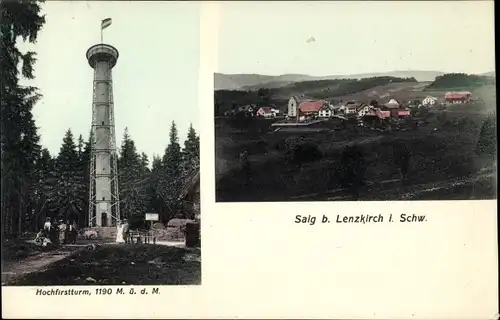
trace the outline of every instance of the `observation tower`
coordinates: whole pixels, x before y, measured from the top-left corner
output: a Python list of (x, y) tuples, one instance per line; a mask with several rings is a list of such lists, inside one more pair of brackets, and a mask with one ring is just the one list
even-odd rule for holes
[(118, 50), (109, 44), (95, 44), (87, 50), (86, 57), (90, 66), (94, 69), (93, 90), (90, 162), (90, 178), (88, 223), (89, 227), (110, 227), (115, 225), (117, 220), (120, 220), (120, 213), (118, 183), (117, 155), (115, 133), (112, 75), (112, 68), (116, 65), (119, 55)]

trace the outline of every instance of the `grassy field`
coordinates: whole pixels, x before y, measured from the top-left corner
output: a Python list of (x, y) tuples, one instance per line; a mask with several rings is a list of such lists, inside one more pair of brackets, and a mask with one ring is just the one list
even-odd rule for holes
[(23, 286), (52, 285), (94, 285), (98, 284), (117, 285), (194, 285), (201, 284), (201, 265), (199, 261), (200, 249), (189, 249), (157, 245), (123, 245), (109, 244), (95, 247), (97, 249), (86, 249), (75, 255), (59, 261), (51, 265), (44, 271), (31, 273), (14, 281), (11, 285)]
[[(271, 131), (269, 120), (248, 120), (240, 121), (224, 119), (216, 119), (216, 170), (217, 180), (216, 189), (217, 201), (254, 201), (327, 200), (333, 198), (327, 192), (341, 188), (338, 177), (341, 157), (343, 149), (347, 144), (357, 144), (362, 150), (367, 165), (366, 179), (370, 184), (359, 198), (363, 200), (403, 200), (401, 193), (397, 191), (400, 183), (388, 194), (383, 190), (392, 190), (393, 186), (385, 186), (386, 182), (396, 180), (400, 177), (391, 148), (396, 140), (406, 144), (411, 154), (409, 171), (406, 184), (422, 186), (421, 190), (414, 190), (417, 194), (412, 198), (421, 200), (444, 199), (496, 198), (496, 180), (488, 177), (476, 182), (480, 187), (463, 185), (426, 192), (425, 184), (442, 182), (457, 178), (474, 176), (479, 170), (490, 165), (486, 160), (477, 156), (475, 152), (481, 126), (488, 115), (496, 112), (494, 92), (491, 87), (478, 89), (477, 93), (485, 103), (462, 105), (455, 105), (429, 112), (419, 118), (426, 123), (415, 130), (404, 131), (381, 132), (360, 128), (355, 128), (325, 132), (282, 133)], [(290, 136), (303, 136), (313, 141), (322, 153), (320, 160), (299, 165), (287, 163), (284, 159), (283, 143)], [(251, 172), (248, 184), (237, 167), (239, 153), (244, 150), (248, 150)], [(316, 194), (308, 198), (300, 197), (307, 194)]]

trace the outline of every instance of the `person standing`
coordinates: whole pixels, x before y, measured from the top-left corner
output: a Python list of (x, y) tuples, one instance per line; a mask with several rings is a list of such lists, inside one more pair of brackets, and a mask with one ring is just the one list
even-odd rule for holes
[(55, 247), (59, 247), (60, 245), (60, 237), (59, 226), (56, 221), (55, 218), (51, 224), (52, 225), (50, 233), (50, 238), (49, 236), (50, 241)]
[(70, 222), (70, 220), (67, 220), (65, 225), (64, 236), (64, 243), (66, 244), (70, 244), (71, 242), (71, 232), (72, 226)]
[(124, 243), (123, 232), (123, 225), (122, 221), (119, 221), (117, 224), (117, 230), (116, 239), (116, 243)]
[(59, 244), (65, 244), (66, 242), (66, 225), (63, 220), (60, 220), (58, 224), (58, 236)]
[(49, 217), (48, 216), (45, 220), (44, 227), (43, 225), (44, 236), (48, 238), (49, 236), (50, 238), (50, 234), (52, 227), (51, 222), (51, 218)]
[(125, 242), (125, 243), (129, 243), (129, 234), (130, 228), (129, 223), (127, 219), (124, 219), (123, 231), (123, 235)]
[(72, 244), (76, 244), (77, 232), (77, 225), (75, 221), (74, 221), (69, 225), (70, 227), (70, 233), (69, 231), (70, 237), (70, 243)]

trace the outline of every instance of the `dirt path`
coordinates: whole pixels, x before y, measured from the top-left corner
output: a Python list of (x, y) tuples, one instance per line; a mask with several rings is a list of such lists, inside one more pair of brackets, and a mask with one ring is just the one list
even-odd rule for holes
[(43, 271), (44, 270), (54, 263), (77, 253), (85, 249), (88, 244), (79, 244), (75, 245), (67, 245), (52, 251), (42, 252), (29, 257), (23, 260), (4, 264), (2, 266), (2, 285), (8, 285), (10, 282), (30, 273)]

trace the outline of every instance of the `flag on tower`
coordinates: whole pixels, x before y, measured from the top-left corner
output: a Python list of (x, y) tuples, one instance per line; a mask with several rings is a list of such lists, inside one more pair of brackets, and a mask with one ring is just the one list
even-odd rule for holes
[(111, 18), (107, 18), (107, 19), (102, 20), (101, 27), (102, 30), (108, 27), (112, 24), (112, 20)]

